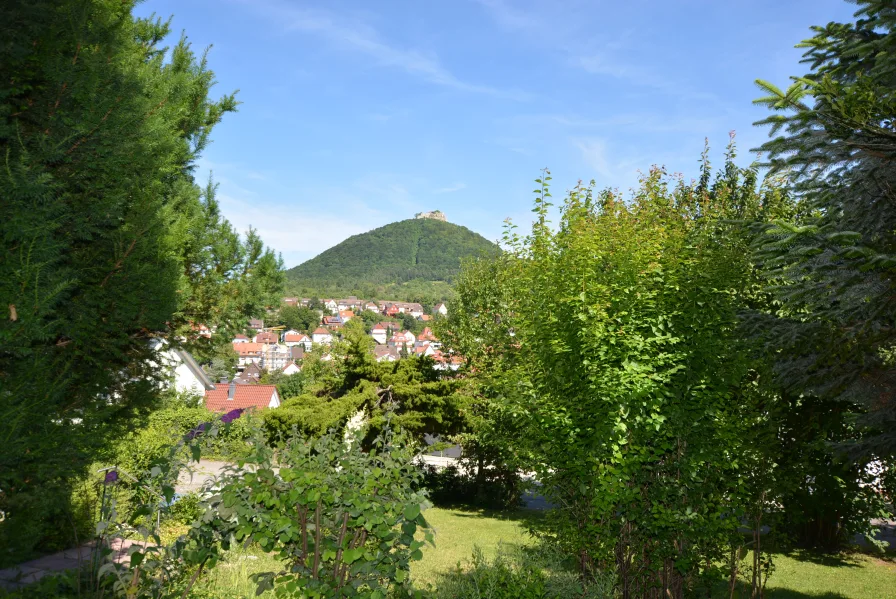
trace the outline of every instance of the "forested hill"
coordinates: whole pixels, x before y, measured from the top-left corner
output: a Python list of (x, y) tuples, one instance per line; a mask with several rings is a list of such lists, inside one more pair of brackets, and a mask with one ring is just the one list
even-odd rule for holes
[(432, 219), (409, 219), (384, 226), (349, 238), (312, 259), (287, 271), (288, 278), (297, 288), (332, 292), (385, 287), (412, 281), (439, 281), (450, 282), (458, 272), (462, 258), (481, 255), (493, 256), (500, 251), (497, 245), (465, 227)]

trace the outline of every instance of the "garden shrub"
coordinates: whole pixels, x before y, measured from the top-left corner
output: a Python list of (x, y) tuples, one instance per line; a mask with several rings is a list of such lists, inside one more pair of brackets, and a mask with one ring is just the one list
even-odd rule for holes
[(604, 573), (594, 573), (585, 580), (576, 573), (572, 564), (565, 561), (558, 552), (545, 544), (531, 548), (500, 546), (494, 559), (488, 560), (477, 546), (467, 567), (458, 564), (454, 570), (442, 575), (433, 594), (434, 599), (610, 599), (615, 597), (615, 577)]
[(477, 476), (471, 468), (463, 469), (453, 464), (441, 469), (428, 465), (423, 465), (422, 486), (427, 490), (430, 500), (437, 506), (466, 505), (495, 509), (512, 509), (520, 506), (525, 488), (523, 482), (516, 472), (503, 473), (494, 469), (484, 469), (482, 476)]

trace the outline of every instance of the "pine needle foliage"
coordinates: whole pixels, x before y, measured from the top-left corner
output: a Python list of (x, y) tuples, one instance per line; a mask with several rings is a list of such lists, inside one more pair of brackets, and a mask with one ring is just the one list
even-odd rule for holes
[(896, 127), (896, 4), (891, 0), (860, 0), (854, 22), (812, 27), (814, 36), (797, 46), (805, 49), (804, 60), (810, 70), (783, 90), (764, 80), (756, 83), (766, 95), (754, 101), (767, 107), (772, 114), (757, 124), (770, 126), (770, 139), (759, 149), (766, 154), (771, 172), (789, 176), (801, 204), (794, 218), (761, 225), (756, 244), (758, 258), (778, 308), (752, 317), (751, 324), (776, 356), (779, 381), (788, 392), (848, 402), (866, 414), (860, 420), (866, 427), (852, 448), (868, 456), (893, 456), (896, 450), (896, 320)]
[(0, 94), (0, 237), (0, 306), (0, 513), (0, 564), (35, 548), (50, 549), (69, 542), (74, 529), (68, 506), (72, 481), (122, 432), (130, 418), (153, 404), (161, 374), (150, 341), (161, 336), (171, 343), (194, 342), (198, 325), (223, 326), (264, 305), (282, 281), (279, 260), (253, 233), (244, 241), (220, 215), (211, 185), (203, 191), (193, 180), (194, 161), (209, 142), (211, 129), (238, 105), (233, 94), (209, 99), (215, 76), (183, 36), (172, 48), (161, 45), (169, 33), (169, 23), (157, 18), (135, 19), (131, 14), (134, 2), (113, 0), (14, 1), (0, 5), (0, 68), (4, 81)]

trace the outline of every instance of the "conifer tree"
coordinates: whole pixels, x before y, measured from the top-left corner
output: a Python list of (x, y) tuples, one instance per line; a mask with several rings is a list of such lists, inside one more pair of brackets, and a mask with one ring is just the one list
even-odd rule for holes
[(282, 280), (279, 260), (253, 232), (244, 241), (220, 215), (211, 188), (202, 190), (191, 177), (197, 156), (209, 142), (210, 129), (238, 105), (232, 93), (212, 101), (208, 96), (215, 77), (183, 37), (170, 50), (161, 44), (170, 31), (167, 21), (133, 18), (131, 0), (15, 0), (0, 4), (0, 67), (4, 83), (0, 92), (0, 238), (0, 444), (0, 548), (0, 565), (37, 547), (48, 549), (71, 542), (70, 485), (115, 437), (126, 432), (129, 419), (153, 404), (160, 376), (150, 340), (161, 337), (174, 344), (197, 337), (194, 325), (223, 326), (270, 302)]
[(777, 357), (777, 373), (785, 390), (862, 407), (865, 429), (856, 435), (855, 449), (881, 458), (896, 453), (896, 243), (896, 33), (896, 4), (891, 0), (861, 0), (853, 22), (813, 27), (814, 36), (800, 44), (810, 70), (784, 91), (765, 81), (756, 82), (768, 95), (755, 101), (774, 112), (759, 124), (771, 126), (771, 139), (759, 149), (768, 154), (770, 170), (790, 176), (803, 207), (796, 219), (764, 225), (757, 252), (781, 310), (753, 321)]

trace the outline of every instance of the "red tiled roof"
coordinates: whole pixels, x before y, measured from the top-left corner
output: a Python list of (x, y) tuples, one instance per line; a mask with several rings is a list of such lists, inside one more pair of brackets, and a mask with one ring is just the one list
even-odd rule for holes
[(312, 333), (315, 335), (331, 335), (331, 332), (325, 328), (319, 327)]
[(234, 350), (241, 356), (245, 355), (258, 354), (261, 352), (264, 344), (258, 343), (253, 343), (233, 343), (232, 345)]
[(234, 389), (234, 399), (228, 399), (229, 385), (217, 385), (215, 389), (206, 391), (205, 398), (205, 404), (207, 409), (218, 412), (224, 412), (239, 408), (248, 409), (252, 408), (260, 410), (268, 408), (272, 398), (276, 391), (276, 385), (253, 384), (255, 385), (236, 385)]
[(301, 342), (307, 340), (307, 336), (303, 334), (286, 334), (284, 337), (284, 342)]
[(253, 340), (257, 343), (277, 343), (277, 334), (270, 332), (263, 332), (257, 334)]

